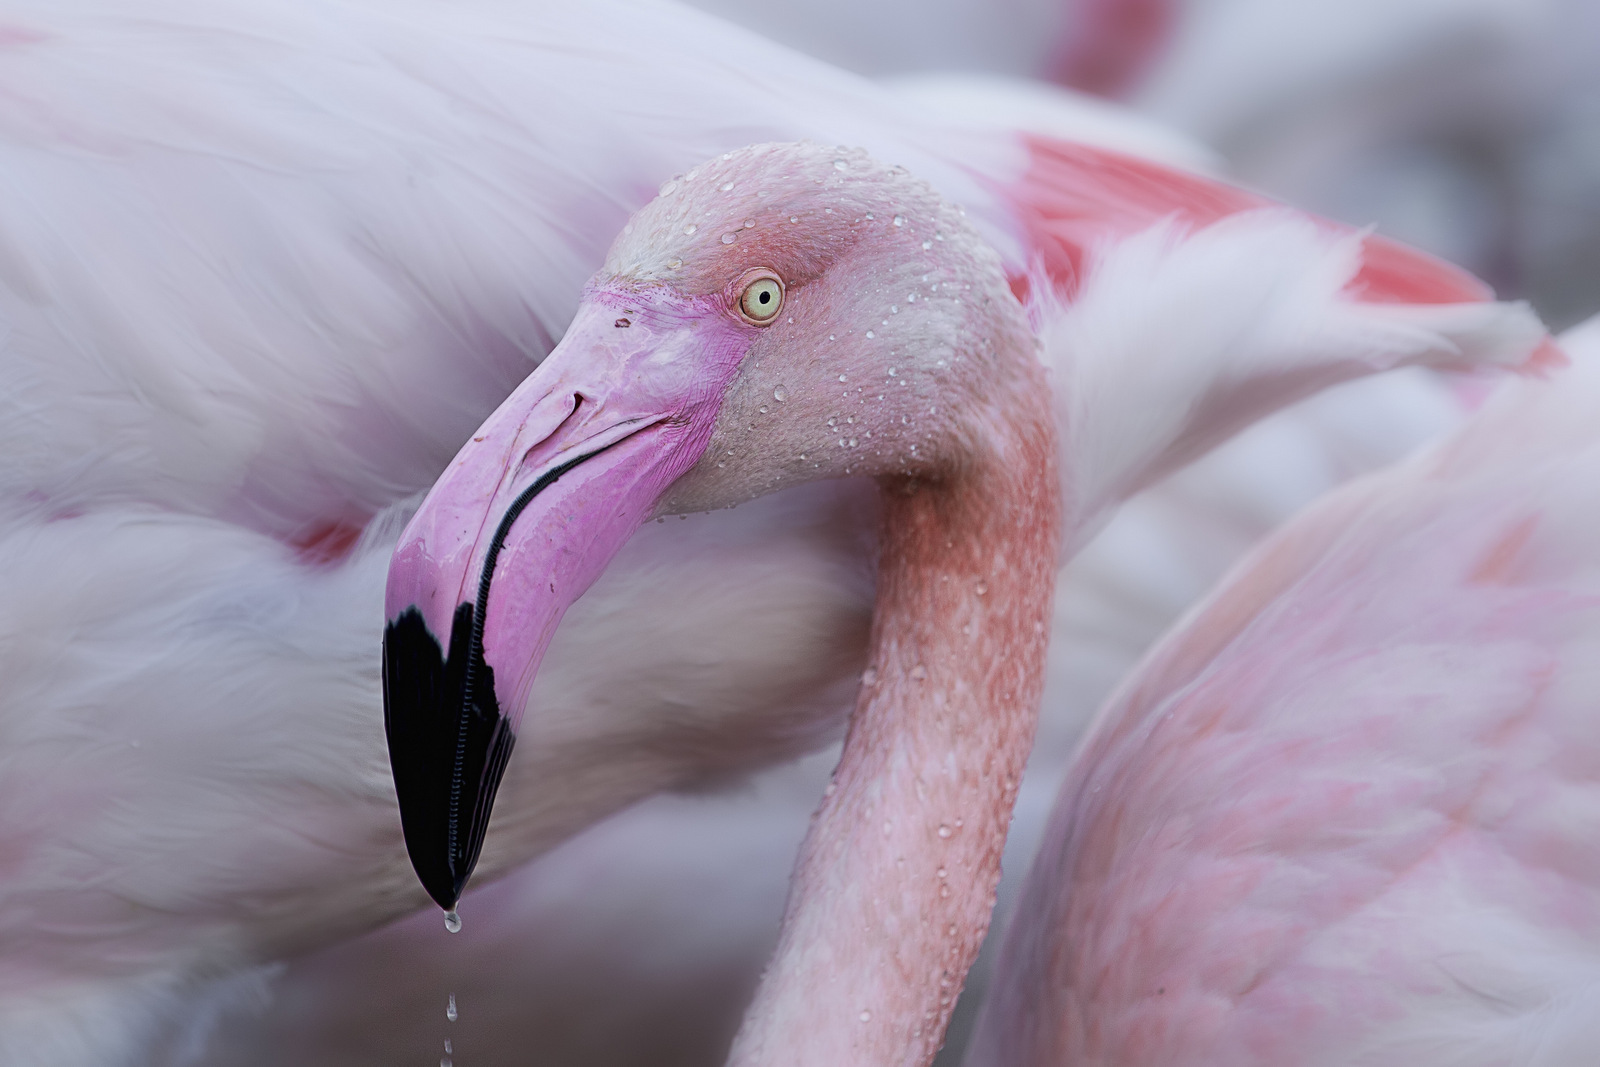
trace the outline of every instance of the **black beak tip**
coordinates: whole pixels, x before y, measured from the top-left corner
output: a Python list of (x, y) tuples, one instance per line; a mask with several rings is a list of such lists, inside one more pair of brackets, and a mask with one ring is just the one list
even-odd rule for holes
[(406, 848), (417, 876), (433, 901), (449, 912), (459, 900), (480, 854), (495, 795), (515, 739), (507, 720), (500, 715), (494, 693), (493, 676), (473, 638), (473, 604), (462, 603), (453, 617), (448, 657), (416, 608), (408, 608), (385, 627), (383, 662), (385, 726)]

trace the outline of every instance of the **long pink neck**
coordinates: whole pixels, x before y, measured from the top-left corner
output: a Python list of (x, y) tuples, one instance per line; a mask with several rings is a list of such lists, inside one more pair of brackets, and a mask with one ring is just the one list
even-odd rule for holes
[(1037, 723), (1060, 538), (1060, 491), (1048, 387), (1029, 361), (1003, 409), (1003, 426), (983, 427), (981, 450), (944, 481), (885, 484), (885, 518), (871, 659), (835, 778), (801, 849), (778, 949), (730, 1054), (731, 1065), (926, 1065), (939, 1049), (951, 1009), (988, 927), (1011, 812)]

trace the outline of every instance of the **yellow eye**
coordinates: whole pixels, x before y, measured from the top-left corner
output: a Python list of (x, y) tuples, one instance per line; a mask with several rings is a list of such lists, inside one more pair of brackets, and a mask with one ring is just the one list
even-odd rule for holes
[(780, 280), (770, 275), (763, 275), (752, 281), (745, 289), (740, 299), (740, 309), (746, 320), (756, 324), (764, 324), (773, 320), (781, 308), (784, 297), (784, 290)]

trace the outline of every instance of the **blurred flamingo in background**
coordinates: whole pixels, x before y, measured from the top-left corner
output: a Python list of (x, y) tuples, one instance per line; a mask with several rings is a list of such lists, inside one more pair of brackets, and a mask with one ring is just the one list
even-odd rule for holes
[[(562, 332), (607, 241), (664, 176), (752, 139), (808, 137), (862, 142), (957, 196), (1017, 287), (1040, 260), (1070, 303), (1061, 345), (1162, 383), (1171, 404), (1142, 457), (1085, 468), (1070, 491), (1088, 516), (1262, 408), (1205, 407), (1251, 385), (1254, 369), (1214, 390), (1219, 346), (1297, 369), (1304, 387), (1392, 362), (1522, 356), (1537, 332), (1516, 308), (1404, 309), (1366, 300), (1478, 300), (1485, 292), (1461, 275), (1186, 175), (1014, 126), (959, 124), (707, 19), (664, 6), (523, 11), (425, 4), (170, 3), (13, 6), (1, 42), (7, 187), (1, 292), (6, 576), (4, 747), (7, 950), (0, 1041), (7, 1063), (137, 1062), (213, 979), (371, 927), (421, 901), (401, 858), (378, 726), (375, 614), (385, 555), (414, 495)], [(567, 714), (542, 718), (512, 763), (485, 869), (503, 870), (641, 795), (710, 782), (814, 746), (833, 734), (862, 660), (872, 505), (850, 488), (802, 490), (731, 513), (646, 530), (567, 618), (533, 699)], [(1333, 309), (1359, 309), (1310, 349), (1292, 318), (1261, 317), (1262, 300), (1298, 276)], [(1132, 122), (1084, 129), (1135, 151), (1173, 143)], [(1125, 411), (1150, 383), (1111, 376), (1088, 391)], [(1196, 302), (1225, 313), (1195, 331)], [(617, 671), (617, 646), (641, 650), (628, 671)]]
[(1575, 1064), (1592, 1062), (1600, 1040), (1594, 1008), (1600, 959), (1600, 871), (1594, 848), (1600, 780), (1594, 710), (1600, 567), (1595, 548), (1600, 319), (1563, 339), (1576, 364), (1548, 381), (1509, 386), (1452, 439), (1393, 469), (1333, 493), (1275, 536), (1127, 681), (1094, 726), (1067, 782), (1007, 933), (969, 1061), (976, 1064), (1171, 1063)]

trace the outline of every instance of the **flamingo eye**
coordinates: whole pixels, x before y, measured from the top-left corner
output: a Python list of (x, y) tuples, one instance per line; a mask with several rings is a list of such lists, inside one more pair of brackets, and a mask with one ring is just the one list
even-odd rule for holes
[(782, 306), (784, 295), (783, 285), (779, 279), (770, 275), (762, 275), (748, 284), (740, 298), (739, 306), (744, 319), (755, 324), (766, 324), (774, 319)]

